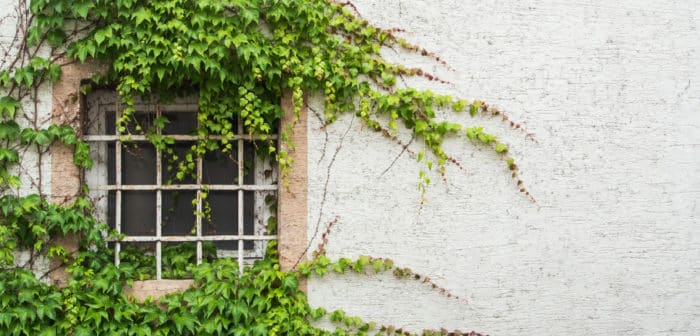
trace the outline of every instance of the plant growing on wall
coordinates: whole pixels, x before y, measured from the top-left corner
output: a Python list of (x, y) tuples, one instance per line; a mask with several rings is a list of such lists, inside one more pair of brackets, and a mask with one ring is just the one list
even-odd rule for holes
[[(517, 175), (517, 166), (508, 154), (508, 146), (480, 127), (467, 127), (438, 119), (435, 112), (440, 109), (477, 116), (497, 116), (514, 128), (521, 128), (500, 111), (479, 100), (471, 101), (400, 86), (396, 79), (414, 75), (436, 83), (445, 82), (424, 70), (387, 62), (379, 52), (385, 47), (418, 53), (444, 65), (439, 57), (397, 36), (396, 31), (376, 27), (359, 17), (351, 4), (327, 0), (300, 1), (278, 0), (133, 0), (95, 1), (33, 0), (30, 5), (20, 2), (19, 53), (1, 70), (0, 127), (0, 183), (7, 192), (0, 200), (0, 264), (12, 270), (0, 274), (0, 329), (10, 330), (10, 334), (75, 334), (108, 333), (144, 335), (193, 334), (328, 334), (308, 321), (325, 316), (337, 324), (336, 334), (363, 333), (373, 330), (389, 334), (408, 333), (391, 327), (378, 327), (338, 312), (327, 313), (322, 309), (311, 309), (298, 288), (298, 277), (350, 270), (361, 273), (391, 270), (394, 274), (432, 283), (428, 278), (394, 266), (390, 260), (368, 257), (332, 262), (322, 254), (327, 236), (311, 262), (301, 264), (297, 273), (280, 272), (273, 243), (268, 246), (268, 257), (239, 275), (234, 261), (223, 259), (188, 270), (196, 281), (192, 289), (164, 298), (165, 309), (150, 301), (139, 305), (122, 293), (122, 284), (144, 276), (138, 257), (117, 267), (112, 264), (101, 233), (107, 230), (91, 216), (91, 203), (82, 197), (69, 206), (49, 204), (38, 181), (38, 195), (22, 196), (8, 191), (18, 188), (21, 181), (12, 168), (20, 164), (22, 151), (30, 150), (40, 155), (56, 140), (74, 148), (76, 166), (90, 168), (89, 149), (68, 125), (54, 125), (44, 128), (36, 118), (38, 90), (44, 81), (55, 82), (61, 74), (61, 62), (103, 62), (108, 71), (94, 74), (93, 83), (115, 85), (125, 111), (117, 122), (117, 130), (128, 138), (127, 124), (134, 123), (134, 102), (138, 99), (170, 100), (180, 95), (197, 94), (199, 107), (197, 134), (202, 136), (177, 163), (180, 179), (191, 173), (196, 158), (212, 151), (231, 151), (235, 133), (233, 120), (241, 119), (247, 132), (264, 138), (276, 132), (287, 143), (292, 128), (278, 129), (283, 112), (279, 105), (284, 92), (291, 92), (296, 123), (308, 92), (323, 92), (325, 121), (331, 123), (344, 113), (356, 113), (366, 126), (395, 141), (399, 127), (405, 127), (429, 150), (416, 154), (423, 167), (419, 177), (419, 189), (422, 193), (430, 182), (428, 170), (444, 174), (445, 164), (460, 164), (442, 146), (446, 137), (462, 133), (469, 143), (491, 147), (505, 162), (522, 193), (528, 195)], [(13, 266), (13, 250), (20, 247), (65, 260), (71, 275), (67, 288), (59, 289), (40, 283), (32, 273)], [(271, 142), (264, 150), (279, 162), (283, 179), (294, 164), (288, 154)], [(81, 236), (80, 251), (69, 251), (51, 243), (50, 237), (70, 234)], [(148, 134), (153, 145), (169, 154), (169, 138), (139, 127), (134, 131)], [(50, 57), (41, 57), (41, 46), (51, 46)], [(23, 115), (30, 123), (16, 121)]]

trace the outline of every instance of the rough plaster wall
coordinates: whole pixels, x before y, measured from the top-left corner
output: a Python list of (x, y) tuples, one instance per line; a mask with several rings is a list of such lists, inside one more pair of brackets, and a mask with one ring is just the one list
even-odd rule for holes
[[(18, 54), (18, 42), (15, 37), (18, 23), (18, 0), (0, 0), (0, 6), (3, 10), (0, 14), (0, 69), (5, 70), (10, 66), (9, 62)], [(17, 192), (21, 195), (25, 195), (39, 192), (38, 186), (41, 181), (41, 190), (45, 195), (50, 195), (50, 172), (51, 162), (46, 154), (42, 160), (42, 176), (39, 180), (38, 154), (34, 151), (28, 151), (20, 154), (21, 161), (27, 163), (17, 168), (23, 183)], [(23, 101), (23, 110), (17, 114), (17, 122), (23, 127), (32, 125), (35, 118), (39, 127), (49, 127), (51, 119), (51, 86), (47, 82), (38, 88), (38, 96), (36, 108), (33, 100), (28, 98)], [(42, 48), (38, 56), (47, 57), (49, 48)], [(15, 68), (22, 63), (18, 62)], [(3, 96), (6, 92), (0, 92)]]
[[(13, 190), (12, 193), (23, 196), (40, 192), (45, 195), (51, 195), (51, 161), (49, 155), (42, 155), (42, 159), (38, 161), (39, 155), (36, 150), (28, 150), (20, 153), (20, 160), (23, 164), (15, 167), (10, 171), (19, 175), (22, 184), (17, 190)], [(19, 0), (0, 0), (0, 52), (0, 69), (5, 70), (10, 66), (9, 60), (15, 57), (18, 52), (16, 34), (19, 16), (17, 11), (22, 9), (18, 7)], [(16, 120), (20, 126), (26, 127), (35, 123), (40, 127), (47, 127), (51, 120), (51, 86), (46, 82), (38, 88), (37, 93), (36, 107), (33, 100), (28, 98), (22, 101), (23, 105), (22, 111), (18, 111)], [(30, 262), (30, 255), (26, 252), (18, 251), (15, 262), (19, 265), (31, 265), (37, 274), (44, 274), (49, 266), (49, 260), (41, 256)], [(49, 49), (45, 48), (40, 51), (39, 56), (47, 57)], [(0, 91), (0, 97), (6, 92)]]
[[(333, 276), (308, 282), (310, 304), (416, 330), (439, 327), (481, 331), (495, 336), (531, 332), (540, 335), (700, 335), (700, 205), (700, 130), (700, 35), (699, 26), (700, 1), (602, 1), (354, 0), (362, 15), (376, 25), (407, 28), (406, 38), (436, 52), (456, 70), (452, 72), (430, 61), (386, 51), (387, 57), (420, 65), (455, 84), (440, 86), (417, 80), (414, 85), (469, 98), (483, 99), (501, 108), (535, 134), (538, 144), (495, 120), (450, 117), (468, 124), (482, 124), (507, 142), (522, 170), (522, 177), (539, 204), (534, 204), (518, 193), (502, 162), (491, 151), (469, 146), (462, 137), (448, 141), (449, 152), (461, 161), (466, 171), (448, 166), (446, 183), (436, 176), (427, 196), (430, 201), (419, 211), (419, 194), (416, 188), (419, 165), (406, 153), (391, 166), (401, 147), (361, 127), (359, 121), (348, 115), (325, 129), (309, 111), (308, 191), (309, 237), (314, 247), (319, 242), (320, 230), (338, 214), (340, 222), (334, 226), (327, 249), (330, 258), (366, 255), (392, 258), (396, 264), (412, 268), (467, 299), (467, 304), (448, 299), (417, 282), (396, 280), (391, 276)], [(323, 108), (316, 99), (310, 107), (319, 112)]]

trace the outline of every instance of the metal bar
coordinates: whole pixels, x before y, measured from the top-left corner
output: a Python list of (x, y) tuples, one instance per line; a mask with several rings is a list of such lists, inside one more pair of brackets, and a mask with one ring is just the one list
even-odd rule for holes
[[(122, 152), (121, 141), (117, 140), (115, 143), (115, 179), (116, 187), (121, 187), (122, 181)], [(121, 232), (121, 222), (122, 218), (121, 214), (122, 210), (122, 193), (120, 189), (116, 189), (115, 212), (115, 229), (119, 235)], [(119, 256), (121, 248), (121, 244), (119, 242), (115, 242), (115, 265), (119, 266), (120, 262), (120, 258)], [(116, 120), (120, 119), (121, 113), (117, 108), (116, 116)]]
[[(156, 280), (162, 280), (162, 243), (160, 239), (162, 237), (162, 191), (160, 187), (162, 183), (162, 172), (161, 168), (162, 162), (162, 154), (160, 150), (156, 150), (156, 181), (158, 188), (156, 191), (156, 236), (159, 240), (156, 243)], [(157, 104), (156, 109), (156, 117), (161, 117), (161, 112), (159, 107)], [(161, 129), (157, 128), (157, 134), (161, 135)]]
[[(196, 237), (199, 238), (196, 243), (196, 264), (200, 265), (202, 261), (202, 243), (201, 239), (202, 235), (202, 192), (201, 188), (197, 190), (197, 199), (196, 230)], [(201, 186), (202, 182), (202, 170), (203, 161), (201, 157), (197, 157), (197, 184)]]
[(163, 242), (180, 242), (213, 241), (230, 241), (239, 240), (262, 241), (276, 240), (278, 236), (276, 235), (210, 235), (212, 236), (205, 235), (200, 237), (194, 236), (164, 236), (160, 237), (152, 236), (126, 236), (119, 239), (109, 239), (109, 241), (118, 242), (156, 242), (159, 240)]
[[(82, 140), (89, 142), (109, 142), (121, 140), (128, 141), (150, 141), (147, 136), (141, 135), (84, 135)], [(220, 140), (224, 139), (224, 136), (216, 135), (210, 135), (206, 137), (195, 135), (165, 135), (168, 137), (176, 141), (193, 141), (209, 139), (210, 140)], [(231, 137), (226, 137), (226, 139), (233, 141), (244, 140), (252, 141), (255, 140), (276, 140), (278, 135), (269, 135), (265, 136), (257, 135), (234, 135)]]
[[(180, 104), (177, 103), (173, 104), (160, 105), (160, 109), (168, 113), (173, 112), (182, 112), (197, 113), (199, 106), (198, 104), (190, 103), (182, 103)], [(138, 113), (153, 107), (153, 104), (134, 104), (133, 106)], [(118, 109), (114, 108), (114, 104), (108, 103), (110, 104), (101, 104), (100, 109), (105, 112), (114, 112)]]
[[(238, 188), (238, 207), (237, 211), (238, 221), (238, 236), (243, 236), (244, 234), (244, 197), (244, 191)], [(244, 152), (243, 148), (244, 144), (243, 140), (239, 138), (237, 147), (238, 169), (238, 185), (240, 188), (243, 184), (244, 176)], [(244, 241), (240, 239), (238, 241), (238, 257), (239, 273), (243, 275), (243, 255)], [(240, 135), (243, 131), (242, 121), (238, 117), (238, 132)]]
[(276, 185), (209, 185), (187, 184), (180, 185), (119, 185), (121, 186), (113, 185), (93, 185), (88, 187), (92, 190), (200, 190), (204, 185), (210, 190), (230, 190), (265, 191), (276, 191), (279, 187)]

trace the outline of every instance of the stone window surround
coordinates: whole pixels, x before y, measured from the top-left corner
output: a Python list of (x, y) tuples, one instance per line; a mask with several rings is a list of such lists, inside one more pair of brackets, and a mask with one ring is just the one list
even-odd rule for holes
[[(290, 140), (296, 146), (289, 153), (295, 164), (289, 173), (287, 187), (281, 186), (278, 191), (277, 219), (278, 223), (278, 248), (281, 269), (286, 271), (292, 269), (301, 256), (306, 253), (308, 241), (307, 234), (307, 108), (303, 107), (297, 122), (293, 126)], [(105, 72), (106, 66), (91, 62), (83, 63), (69, 63), (63, 66), (61, 76), (52, 89), (52, 123), (57, 124), (69, 124), (81, 134), (80, 121), (85, 109), (85, 98), (80, 92), (81, 83), (97, 72)], [(80, 192), (84, 173), (73, 164), (72, 148), (56, 143), (50, 148), (51, 166), (51, 201), (58, 204), (70, 203)], [(150, 297), (156, 298), (169, 293), (186, 289), (192, 284), (192, 280), (148, 280), (135, 282), (131, 288), (127, 288), (127, 292), (140, 300)], [(282, 120), (280, 129), (286, 129), (293, 117), (293, 106), (290, 92), (286, 92), (280, 102), (285, 114)], [(60, 262), (53, 259), (51, 267), (58, 270), (50, 274), (50, 281), (59, 286), (65, 285), (68, 274), (56, 266)], [(61, 237), (55, 242), (62, 245), (69, 251), (77, 251), (77, 240), (73, 237)], [(285, 142), (279, 142), (282, 148), (287, 149)]]

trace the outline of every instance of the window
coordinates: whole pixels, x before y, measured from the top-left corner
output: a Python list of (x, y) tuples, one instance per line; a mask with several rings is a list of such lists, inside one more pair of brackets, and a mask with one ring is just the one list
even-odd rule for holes
[[(238, 130), (231, 153), (212, 152), (197, 160), (191, 177), (176, 180), (177, 163), (153, 146), (144, 135), (131, 135), (127, 142), (116, 132), (115, 123), (121, 112), (116, 93), (108, 90), (97, 90), (87, 97), (87, 109), (83, 123), (85, 132), (84, 139), (90, 144), (94, 167), (84, 173), (100, 218), (124, 237), (114, 243), (115, 263), (120, 264), (121, 252), (125, 246), (138, 246), (155, 257), (155, 279), (173, 277), (172, 273), (164, 272), (163, 250), (176, 245), (191, 245), (196, 251), (196, 264), (208, 258), (206, 252), (215, 248), (216, 257), (237, 257), (240, 266), (264, 255), (266, 241), (277, 238), (267, 231), (267, 220), (274, 210), (269, 203), (276, 195), (277, 187), (274, 163), (256, 156), (257, 138), (244, 134), (241, 123), (235, 123)], [(181, 158), (199, 138), (195, 132), (198, 120), (196, 99), (180, 99), (171, 104), (137, 104), (134, 125), (127, 125), (132, 134), (139, 134), (137, 127), (144, 130), (153, 129), (156, 134), (173, 138), (172, 154)], [(162, 116), (170, 121), (162, 125), (159, 121)]]

